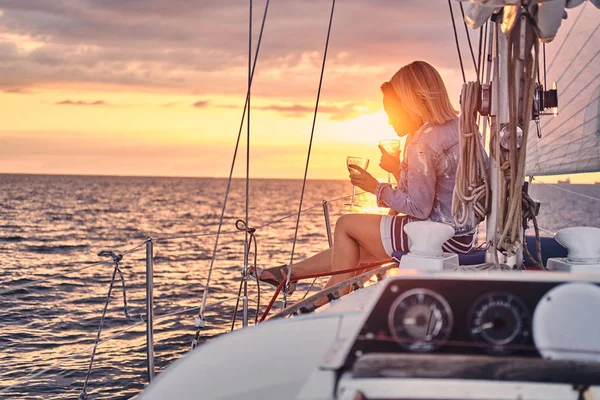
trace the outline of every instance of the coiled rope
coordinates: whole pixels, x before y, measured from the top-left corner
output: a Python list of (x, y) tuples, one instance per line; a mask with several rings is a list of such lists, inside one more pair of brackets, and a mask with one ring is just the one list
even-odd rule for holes
[(480, 86), (477, 82), (468, 82), (463, 85), (461, 96), (461, 113), (459, 127), (459, 135), (460, 157), (457, 169), (452, 204), (452, 213), (458, 227), (469, 226), (475, 227), (486, 217), (489, 208), (490, 188), (487, 172), (484, 148), (477, 124), (477, 108)]

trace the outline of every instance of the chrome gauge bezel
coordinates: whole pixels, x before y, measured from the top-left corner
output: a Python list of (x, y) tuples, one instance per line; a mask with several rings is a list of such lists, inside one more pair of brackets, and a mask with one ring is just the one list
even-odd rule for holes
[[(395, 341), (401, 346), (407, 350), (413, 352), (429, 352), (435, 350), (445, 343), (450, 336), (454, 326), (454, 318), (452, 310), (449, 303), (442, 295), (432, 290), (424, 288), (416, 288), (404, 292), (397, 297), (390, 307), (388, 314), (388, 327)], [(439, 307), (439, 310), (442, 314), (442, 318), (446, 316), (446, 321), (441, 323), (445, 324), (440, 331), (440, 336), (431, 341), (423, 340), (418, 340), (410, 341), (405, 338), (398, 336), (398, 326), (394, 320), (398, 307), (409, 298), (418, 295), (433, 299)]]
[[(490, 346), (487, 350), (494, 352), (500, 352), (505, 353), (510, 352), (509, 347), (513, 344), (523, 344), (531, 336), (531, 311), (520, 297), (510, 292), (490, 292), (484, 294), (476, 299), (473, 303), (469, 311), (467, 318), (467, 330), (472, 340), (479, 343), (484, 343)], [(509, 310), (515, 318), (516, 322), (515, 329), (505, 339), (499, 340), (490, 336), (484, 330), (474, 333), (477, 315), (486, 312), (482, 308), (489, 305), (493, 300), (499, 304), (495, 305)], [(509, 307), (505, 307), (506, 303)]]

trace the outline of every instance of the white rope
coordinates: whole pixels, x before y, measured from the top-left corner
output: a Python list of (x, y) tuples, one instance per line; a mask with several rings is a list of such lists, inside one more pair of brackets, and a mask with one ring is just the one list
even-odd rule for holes
[(556, 189), (573, 194), (581, 197), (596, 201), (600, 201), (600, 198), (598, 198), (580, 193), (563, 188), (555, 185), (546, 183), (533, 178), (535, 181), (540, 183), (553, 188)]
[[(504, 173), (506, 182), (502, 191), (505, 195), (500, 197), (500, 221), (499, 230), (501, 234), (498, 240), (498, 247), (508, 251), (513, 251), (520, 240), (519, 236), (522, 229), (522, 206), (523, 202), (522, 189), (522, 181), (525, 169), (525, 160), (529, 123), (524, 124), (521, 146), (519, 147), (517, 142), (518, 104), (518, 98), (516, 92), (515, 77), (518, 55), (516, 48), (517, 45), (509, 35), (508, 42), (508, 52), (507, 57), (509, 65), (508, 71), (509, 107), (509, 124), (510, 130), (508, 155), (504, 152), (499, 153), (501, 169)], [(537, 73), (538, 55), (538, 41), (533, 42), (535, 58), (530, 53), (526, 53), (527, 58), (522, 78), (526, 82), (523, 91), (524, 95), (523, 116), (528, 119), (531, 114), (532, 98)], [(499, 136), (494, 139), (500, 141)], [(501, 200), (507, 198), (506, 202)]]
[(480, 85), (476, 82), (468, 82), (463, 85), (461, 100), (460, 133), (459, 135), (460, 155), (455, 181), (455, 189), (453, 194), (452, 211), (456, 224), (460, 227), (469, 225), (475, 227), (484, 219), (488, 212), (490, 187), (487, 176), (486, 165), (484, 156), (485, 152), (477, 124), (477, 107)]

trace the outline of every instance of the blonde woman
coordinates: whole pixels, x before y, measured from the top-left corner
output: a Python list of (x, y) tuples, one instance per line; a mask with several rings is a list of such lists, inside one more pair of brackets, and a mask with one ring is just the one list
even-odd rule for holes
[[(395, 175), (399, 184), (395, 188), (388, 184), (379, 182), (365, 170), (356, 167), (357, 172), (350, 175), (351, 182), (362, 189), (376, 195), (379, 206), (387, 207), (403, 215), (348, 214), (341, 217), (336, 223), (333, 248), (293, 265), (292, 275), (297, 276), (358, 268), (361, 264), (388, 261), (394, 251), (408, 252), (408, 240), (403, 228), (408, 221), (429, 220), (449, 224), (455, 228), (457, 234), (443, 245), (446, 252), (466, 253), (473, 247), (474, 227), (456, 228), (451, 212), (452, 198), (459, 155), (459, 144), (457, 111), (452, 106), (442, 79), (435, 68), (423, 61), (416, 61), (401, 68), (390, 80), (382, 84), (383, 104), (389, 123), (400, 137), (407, 136), (403, 161), (391, 156), (382, 149), (381, 168)], [(274, 285), (287, 278), (288, 266), (280, 266), (260, 271), (259, 280)], [(326, 287), (347, 279), (356, 274), (332, 275)], [(347, 288), (342, 294), (346, 293), (351, 289)]]

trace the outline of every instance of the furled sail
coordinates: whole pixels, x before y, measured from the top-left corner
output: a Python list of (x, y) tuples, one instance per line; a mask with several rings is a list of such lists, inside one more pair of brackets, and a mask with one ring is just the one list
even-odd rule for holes
[[(530, 176), (565, 174), (600, 171), (600, 11), (586, 1), (581, 7), (569, 10), (569, 18), (562, 23), (561, 32), (554, 41), (546, 46), (548, 64), (546, 74), (549, 87), (556, 80), (558, 91), (558, 116), (542, 116), (540, 122), (541, 139), (536, 134), (538, 128), (535, 122), (531, 123), (527, 145), (526, 174)], [(543, 63), (540, 63), (542, 84), (544, 80)]]

